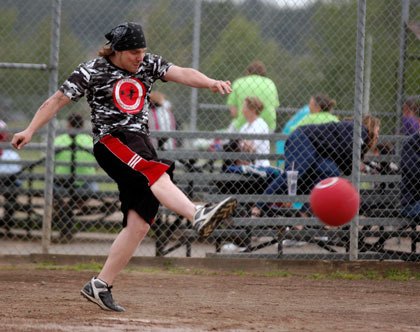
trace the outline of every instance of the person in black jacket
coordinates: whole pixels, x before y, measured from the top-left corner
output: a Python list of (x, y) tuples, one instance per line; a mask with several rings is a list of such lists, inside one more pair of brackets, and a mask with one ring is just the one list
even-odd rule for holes
[(404, 140), (401, 152), (401, 180), (400, 184), (401, 196), (401, 212), (404, 217), (420, 220), (420, 131), (408, 137)]
[[(308, 125), (297, 128), (288, 138), (285, 145), (285, 171), (295, 169), (298, 173), (298, 194), (309, 194), (313, 187), (320, 181), (326, 178), (343, 175), (350, 175), (352, 171), (353, 137), (354, 122), (349, 120), (339, 122), (316, 125)], [(379, 133), (380, 124), (380, 120), (372, 116), (368, 115), (363, 118), (362, 135), (362, 151), (361, 155), (362, 159), (367, 151), (373, 149), (376, 145)], [(264, 194), (269, 195), (287, 193), (287, 178), (286, 171), (272, 181), (265, 190)], [(261, 203), (257, 203), (252, 212), (253, 215), (260, 215), (262, 209), (266, 208), (265, 204)], [(306, 213), (310, 208), (305, 204), (301, 211)]]

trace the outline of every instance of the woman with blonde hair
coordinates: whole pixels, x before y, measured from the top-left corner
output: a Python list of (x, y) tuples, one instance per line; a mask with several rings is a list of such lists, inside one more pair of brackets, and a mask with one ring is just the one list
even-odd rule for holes
[[(268, 125), (260, 116), (264, 106), (261, 100), (257, 97), (250, 96), (245, 98), (244, 105), (242, 111), (247, 122), (241, 127), (239, 132), (243, 134), (269, 134), (270, 130)], [(278, 168), (271, 167), (269, 159), (257, 159), (255, 160), (238, 160), (232, 165), (226, 166), (225, 171), (229, 173), (250, 174), (257, 174), (263, 177), (271, 177), (270, 180), (279, 175), (280, 171)], [(245, 139), (237, 141), (237, 144), (239, 152), (259, 154), (265, 155), (270, 153), (270, 141), (267, 139)]]

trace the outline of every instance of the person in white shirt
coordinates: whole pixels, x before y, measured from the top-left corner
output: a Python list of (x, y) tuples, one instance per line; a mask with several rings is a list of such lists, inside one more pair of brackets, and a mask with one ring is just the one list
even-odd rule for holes
[[(269, 128), (267, 124), (260, 116), (263, 109), (263, 105), (261, 101), (256, 97), (246, 97), (243, 109), (243, 113), (247, 121), (240, 129), (240, 133), (253, 134), (269, 134)], [(242, 152), (256, 153), (261, 154), (270, 154), (270, 145), (269, 140), (256, 140), (242, 140), (240, 143), (240, 147)], [(263, 167), (270, 166), (270, 163), (268, 159), (264, 159), (260, 160), (255, 160), (252, 164), (257, 167)]]
[[(17, 173), (21, 171), (22, 167), (19, 163), (15, 164), (7, 163), (3, 163), (3, 161), (9, 162), (11, 161), (15, 161), (19, 162), (21, 159), (18, 153), (11, 149), (4, 149), (0, 145), (0, 176), (3, 177), (3, 176)], [(4, 121), (0, 120), (0, 143), (8, 142), (9, 138), (9, 133), (7, 125)]]
[[(247, 121), (241, 128), (239, 132), (245, 134), (269, 134), (270, 130), (268, 125), (260, 116), (264, 106), (258, 97), (246, 97), (242, 111)], [(255, 160), (242, 160), (236, 161), (234, 165), (231, 165), (226, 168), (226, 172), (230, 173), (251, 174), (257, 174), (263, 177), (270, 177), (279, 175), (280, 171), (279, 169), (270, 165), (270, 161), (267, 159), (259, 159)], [(241, 152), (261, 154), (270, 154), (270, 143), (268, 139), (244, 139), (239, 142), (239, 147)]]
[[(174, 131), (177, 129), (175, 116), (172, 110), (172, 106), (169, 100), (167, 100), (165, 95), (158, 91), (152, 91), (150, 94), (150, 101), (149, 120), (149, 129), (156, 131)], [(157, 150), (174, 150), (176, 147), (176, 140), (173, 138), (168, 138), (160, 137), (159, 139), (151, 138), (152, 143)]]
[[(9, 142), (10, 135), (7, 125), (4, 121), (0, 120), (0, 186), (1, 184), (4, 198), (3, 210), (4, 210), (3, 216), (0, 220), (0, 228), (2, 228), (5, 236), (12, 236), (11, 230), (14, 226), (13, 215), (16, 209), (16, 203), (17, 193), (15, 189), (20, 186), (20, 182), (15, 175), (22, 170), (22, 166), (18, 163), (21, 159), (18, 153), (11, 149), (5, 149), (3, 143)], [(17, 162), (15, 164), (10, 162)]]

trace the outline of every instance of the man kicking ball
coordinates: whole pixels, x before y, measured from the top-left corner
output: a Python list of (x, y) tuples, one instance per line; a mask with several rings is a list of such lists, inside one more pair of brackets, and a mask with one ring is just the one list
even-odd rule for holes
[(118, 185), (123, 215), (123, 228), (112, 245), (107, 259), (98, 276), (91, 279), (81, 290), (81, 294), (105, 310), (124, 311), (123, 307), (114, 302), (111, 292), (112, 285), (117, 275), (127, 264), (138, 246), (147, 234), (161, 204), (191, 221), (195, 230), (203, 237), (209, 236), (221, 221), (231, 216), (236, 207), (236, 200), (230, 197), (215, 205), (195, 206), (172, 181), (174, 166), (172, 161), (159, 159), (153, 146), (149, 139), (148, 116), (149, 106), (149, 95), (155, 80), (176, 82), (188, 86), (198, 88), (206, 88), (223, 95), (231, 92), (230, 82), (212, 79), (195, 69), (180, 67), (166, 61), (158, 55), (147, 53), (146, 42), (142, 28), (139, 24), (127, 22), (117, 26), (104, 36), (109, 41), (99, 52), (99, 57), (79, 65), (57, 91), (41, 105), (28, 127), (23, 131), (15, 134), (11, 144), (18, 149), (30, 142), (34, 133), (54, 117), (64, 106), (85, 96), (91, 109), (92, 126), (95, 158), (99, 164)]

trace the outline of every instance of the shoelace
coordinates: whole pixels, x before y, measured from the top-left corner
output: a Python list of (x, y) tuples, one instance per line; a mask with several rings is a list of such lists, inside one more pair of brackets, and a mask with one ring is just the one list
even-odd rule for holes
[(207, 208), (211, 206), (211, 203), (207, 203), (203, 205), (196, 205), (195, 210), (197, 212), (200, 210)]
[(111, 290), (113, 287), (113, 285), (109, 285), (104, 281), (98, 278), (97, 280), (101, 281), (105, 286), (105, 287), (111, 294)]
[(196, 212), (197, 211), (205, 207), (205, 205), (196, 205), (195, 208)]

